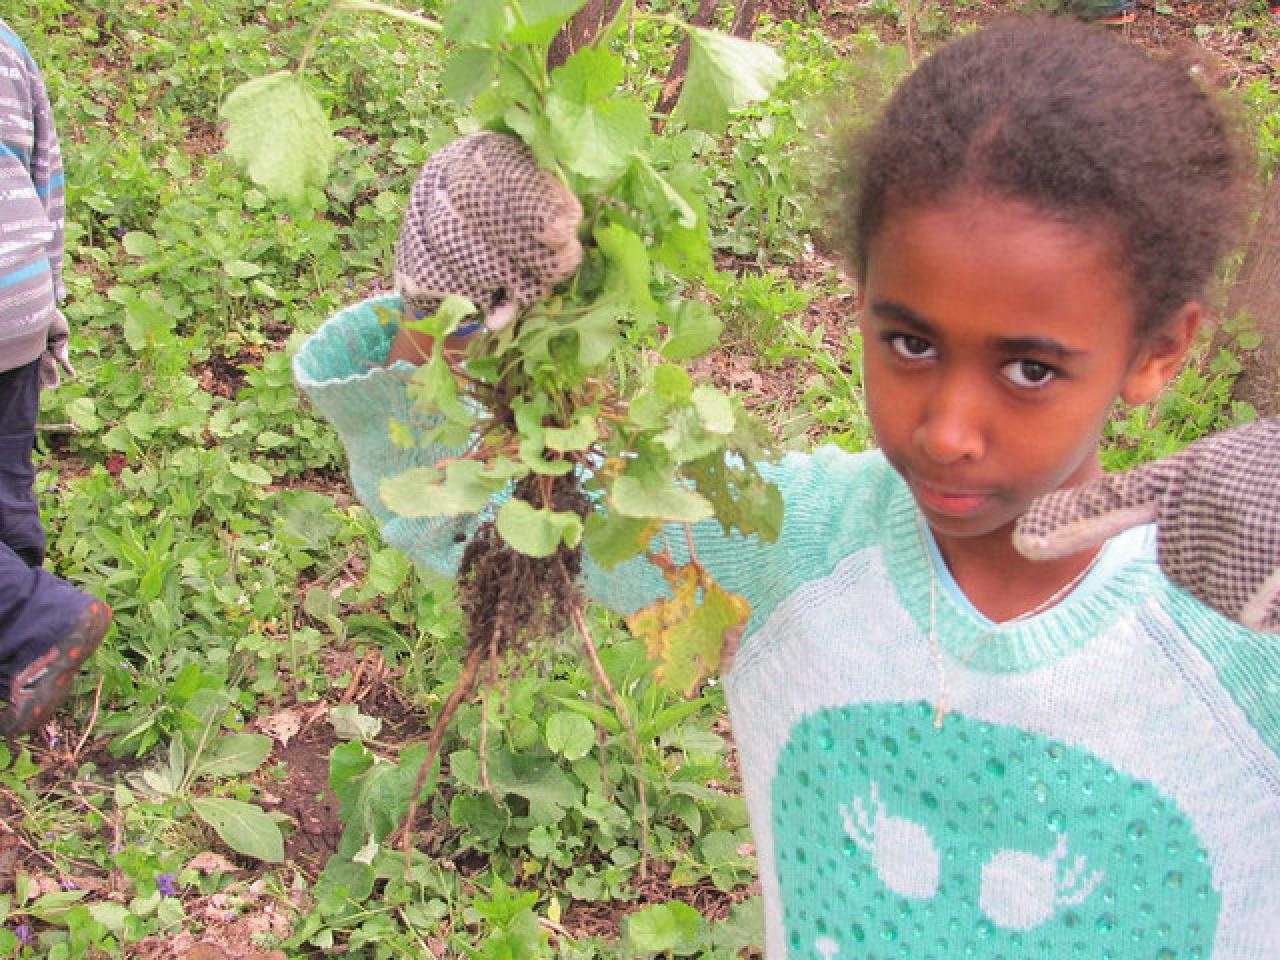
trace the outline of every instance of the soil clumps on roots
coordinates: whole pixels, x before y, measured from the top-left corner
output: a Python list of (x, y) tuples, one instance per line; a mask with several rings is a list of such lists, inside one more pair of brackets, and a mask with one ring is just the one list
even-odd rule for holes
[[(501, 537), (491, 519), (476, 529), (463, 553), (458, 575), (459, 598), (467, 623), (467, 650), (481, 650), (490, 656), (527, 645), (534, 637), (555, 635), (570, 626), (573, 610), (583, 602), (577, 582), (582, 562), (580, 546), (571, 549), (562, 545), (549, 557), (530, 557), (512, 549)], [(559, 477), (529, 476), (518, 482), (513, 495), (534, 505), (585, 517), (590, 505), (574, 473)]]
[[(496, 671), (497, 660), (507, 650), (522, 649), (538, 637), (552, 636), (575, 624), (583, 632), (581, 617), (583, 598), (577, 582), (582, 562), (581, 545), (571, 548), (562, 545), (549, 557), (530, 557), (512, 548), (500, 535), (492, 519), (479, 525), (465, 548), (458, 572), (459, 599), (466, 618), (467, 655), (457, 680), (432, 729), (426, 755), (416, 781), (404, 826), (404, 853), (408, 864), (419, 796), (437, 760), (444, 737), (459, 706), (471, 695), (477, 684), (481, 664), (487, 659)], [(528, 476), (517, 483), (512, 494), (536, 507), (575, 513), (584, 518), (591, 507), (576, 474), (572, 472), (561, 477)]]

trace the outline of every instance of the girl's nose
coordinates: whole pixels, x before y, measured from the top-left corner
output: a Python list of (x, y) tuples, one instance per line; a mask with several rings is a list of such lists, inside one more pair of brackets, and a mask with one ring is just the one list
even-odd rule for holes
[(916, 429), (914, 438), (918, 447), (936, 464), (945, 465), (981, 459), (985, 449), (985, 432), (986, 414), (991, 404), (984, 401), (980, 394), (958, 382), (943, 382), (931, 396), (925, 407), (923, 418)]

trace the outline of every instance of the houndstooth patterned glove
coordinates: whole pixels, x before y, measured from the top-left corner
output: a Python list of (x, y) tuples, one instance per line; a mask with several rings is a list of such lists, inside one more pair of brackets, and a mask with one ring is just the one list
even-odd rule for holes
[(1120, 474), (1113, 474), (1081, 486), (1039, 498), (1019, 521), (1012, 540), (1019, 551), (1035, 560), (1068, 555), (1103, 541), (1128, 527), (1154, 521), (1158, 527), (1158, 560), (1167, 576), (1206, 604), (1255, 631), (1280, 632), (1280, 421), (1272, 418), (1204, 438), (1175, 455)]
[(583, 211), (576, 197), (551, 174), (539, 168), (527, 146), (512, 136), (485, 131), (463, 137), (433, 155), (422, 169), (412, 189), (396, 252), (396, 288), (415, 317), (433, 313), (449, 293), (470, 299), (484, 315), (486, 327), (497, 331), (511, 323), (519, 309), (546, 296), (556, 284), (573, 274), (583, 257), (577, 234)]

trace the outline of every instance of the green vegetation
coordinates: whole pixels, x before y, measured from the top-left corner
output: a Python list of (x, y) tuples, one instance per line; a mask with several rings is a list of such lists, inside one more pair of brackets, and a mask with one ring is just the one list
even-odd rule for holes
[[(464, 705), (445, 744), (447, 772), (423, 803), (419, 851), (407, 866), (394, 841), (433, 722), (460, 673), (466, 643), (451, 584), (431, 578), (382, 545), (368, 514), (350, 499), (336, 437), (309, 413), (293, 386), (288, 359), (301, 337), (337, 308), (387, 286), (403, 201), (424, 158), (457, 135), (440, 38), (387, 16), (338, 11), (308, 59), (316, 90), (337, 134), (330, 175), (278, 200), (243, 175), (222, 151), (221, 104), (239, 83), (295, 65), (329, 0), (48, 0), (5, 15), (45, 69), (63, 142), (68, 188), (68, 306), (78, 378), (44, 397), (40, 488), (55, 570), (111, 602), (117, 624), (63, 715), (46, 731), (0, 753), (0, 955), (24, 957), (161, 956), (199, 939), (302, 958), (340, 949), (358, 957), (735, 957), (759, 945), (753, 854), (716, 684), (690, 699), (657, 685), (642, 644), (601, 610), (588, 613), (604, 667), (641, 744), (637, 768), (618, 708), (596, 695), (592, 673), (569, 637), (540, 645), (513, 664), (493, 697)], [(707, 224), (717, 254), (705, 296), (726, 330), (725, 351), (697, 361), (695, 371), (739, 392), (788, 447), (828, 437), (855, 449), (869, 443), (858, 381), (859, 341), (846, 330), (852, 303), (815, 233), (822, 212), (810, 195), (820, 164), (796, 144), (826, 131), (825, 97), (850, 82), (844, 59), (859, 68), (858, 86), (892, 81), (908, 63), (900, 27), (909, 5), (878, 1), (857, 22), (821, 22), (798, 3), (795, 22), (762, 21), (757, 32), (791, 67), (771, 98), (736, 117), (724, 142), (689, 135), (679, 146), (706, 176)], [(1250, 415), (1228, 402), (1237, 359), (1225, 351), (1188, 371), (1156, 410), (1140, 410), (1114, 424), (1116, 466), (1160, 454), (1204, 431)], [(1245, 68), (1275, 54), (1279, 33), (1256, 2), (1194, 32), (1237, 53)], [(624, 49), (638, 94), (652, 103), (678, 35), (666, 22), (640, 20)], [(1263, 161), (1275, 167), (1280, 91), (1274, 72), (1243, 69), (1238, 89), (1256, 120)], [(916, 41), (927, 45), (963, 28), (980, 4), (922, 4)], [(640, 880), (639, 790), (650, 802), (650, 875)], [(693, 4), (654, 1), (645, 10), (687, 17)], [(634, 343), (635, 358), (661, 342), (655, 333)]]

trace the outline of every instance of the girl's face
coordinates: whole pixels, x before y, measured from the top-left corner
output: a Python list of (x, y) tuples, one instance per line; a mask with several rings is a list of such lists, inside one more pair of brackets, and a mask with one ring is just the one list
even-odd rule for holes
[(1100, 474), (1096, 445), (1117, 396), (1132, 404), (1148, 401), (1177, 369), (1199, 318), (1198, 306), (1188, 305), (1171, 334), (1143, 347), (1135, 342), (1135, 311), (1125, 275), (1113, 265), (1113, 251), (1105, 236), (1051, 220), (1022, 204), (962, 192), (936, 205), (892, 213), (870, 246), (862, 304), (863, 370), (869, 414), (880, 448), (907, 483), (941, 545), (990, 537), (1007, 538), (1012, 525), (1034, 497)]

